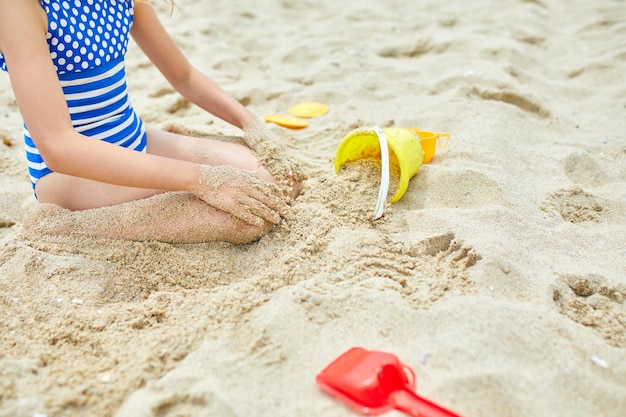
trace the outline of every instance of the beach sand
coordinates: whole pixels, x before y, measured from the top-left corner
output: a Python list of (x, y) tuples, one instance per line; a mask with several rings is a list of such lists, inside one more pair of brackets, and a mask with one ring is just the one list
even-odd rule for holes
[[(363, 1), (359, 2), (266, 0), (261, 2), (180, 0), (171, 18), (166, 3), (156, 6), (168, 29), (191, 61), (257, 114), (286, 113), (290, 106), (309, 100), (328, 104), (328, 114), (308, 120), (308, 128), (293, 131), (270, 124), (289, 152), (301, 160), (309, 178), (282, 223), (254, 244), (236, 245), (217, 243), (181, 245), (21, 234), (28, 214), (36, 206), (26, 172), (19, 114), (6, 75), (0, 77), (2, 116), (0, 152), (0, 417), (64, 416), (273, 416), (349, 416), (357, 414), (320, 390), (314, 378), (329, 363), (353, 345), (392, 353), (417, 372), (417, 393), (467, 417), (577, 416), (616, 417), (626, 414), (626, 24), (624, 0)], [(420, 168), (400, 202), (386, 205), (383, 219), (372, 221), (378, 190), (379, 168), (373, 160), (347, 164), (335, 175), (334, 154), (341, 139), (353, 129), (375, 125), (450, 132), (449, 146)], [(134, 104), (146, 122), (161, 126), (178, 124), (200, 135), (239, 136), (241, 132), (192, 106), (173, 91), (133, 43), (128, 55), (129, 86)]]

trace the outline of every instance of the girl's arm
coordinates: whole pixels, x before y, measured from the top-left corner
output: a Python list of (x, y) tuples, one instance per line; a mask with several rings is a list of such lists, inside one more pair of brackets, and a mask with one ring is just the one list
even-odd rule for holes
[[(12, 86), (20, 111), (39, 150), (48, 166), (56, 172), (113, 184), (152, 189), (193, 191), (199, 186), (200, 169), (196, 164), (136, 152), (85, 137), (74, 131), (61, 87), (51, 60), (46, 38), (46, 18), (37, 1), (0, 0), (0, 48), (5, 56)], [(175, 177), (169, 174), (176, 171)]]
[(133, 27), (131, 31), (133, 38), (151, 61), (178, 92), (190, 101), (215, 116), (241, 129), (245, 129), (259, 122), (257, 117), (231, 96), (219, 87), (216, 83), (193, 67), (170, 36), (148, 2), (135, 1), (135, 13)]
[(278, 181), (290, 187), (294, 185), (294, 181), (300, 181), (305, 178), (299, 166), (286, 155), (278, 144), (278, 140), (257, 117), (210, 79), (192, 66), (167, 32), (149, 3), (136, 0), (134, 22), (131, 33), (137, 44), (176, 90), (186, 98), (203, 109), (225, 121), (244, 130), (244, 142), (261, 157), (261, 161)]

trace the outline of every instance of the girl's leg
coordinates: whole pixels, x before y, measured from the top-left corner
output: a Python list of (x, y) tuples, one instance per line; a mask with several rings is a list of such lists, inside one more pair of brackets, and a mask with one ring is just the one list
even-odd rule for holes
[[(272, 175), (259, 161), (256, 155), (245, 144), (211, 139), (193, 137), (169, 131), (151, 128), (148, 132), (148, 152), (162, 156), (190, 161), (215, 166), (228, 165), (245, 170), (254, 171), (263, 179), (274, 184), (279, 184)], [(295, 181), (287, 192), (292, 198), (296, 197), (302, 185)]]
[(40, 179), (35, 187), (39, 203), (51, 203), (70, 210), (85, 210), (114, 205), (150, 197), (163, 192), (159, 190), (127, 187), (103, 183), (53, 172)]
[[(25, 231), (71, 234), (135, 240), (157, 240), (175, 243), (213, 241), (224, 241), (239, 243), (256, 240), (270, 229), (270, 224), (256, 227), (235, 219), (227, 213), (217, 210), (188, 193), (164, 193), (160, 190), (142, 189), (112, 185), (56, 173), (52, 173), (41, 179), (37, 186), (38, 197), (42, 203), (52, 203), (70, 210), (45, 204), (37, 208), (25, 226)], [(147, 152), (167, 157), (214, 165), (230, 165), (241, 169), (257, 171), (258, 175), (270, 182), (276, 182), (270, 173), (262, 166), (249, 148), (241, 144), (191, 137), (149, 128)], [(297, 192), (293, 187), (292, 196)]]
[(169, 192), (138, 200), (115, 205), (80, 211), (71, 211), (52, 204), (41, 204), (31, 213), (26, 221), (22, 232), (25, 237), (36, 239), (40, 234), (53, 235), (64, 235), (82, 237), (95, 237), (141, 241), (158, 241), (170, 243), (197, 243), (213, 241), (221, 241), (233, 243), (247, 243), (257, 240), (271, 229), (272, 225), (268, 222), (262, 226), (253, 226), (237, 219), (225, 212), (215, 209), (189, 193), (181, 192)]

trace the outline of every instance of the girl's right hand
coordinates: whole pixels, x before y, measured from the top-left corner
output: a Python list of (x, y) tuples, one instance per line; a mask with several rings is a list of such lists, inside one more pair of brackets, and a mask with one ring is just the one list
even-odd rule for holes
[(194, 191), (195, 195), (213, 207), (226, 212), (254, 226), (261, 226), (266, 221), (278, 225), (285, 210), (286, 204), (279, 196), (280, 191), (274, 186), (266, 182), (255, 173), (238, 169), (228, 166), (215, 166), (201, 165), (199, 187)]

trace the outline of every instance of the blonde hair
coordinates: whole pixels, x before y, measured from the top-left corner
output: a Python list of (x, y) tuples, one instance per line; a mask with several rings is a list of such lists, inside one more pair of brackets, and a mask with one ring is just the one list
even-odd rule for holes
[(175, 0), (163, 0), (166, 2), (170, 4), (170, 17), (173, 13), (175, 8), (177, 8), (177, 6), (175, 2)]

